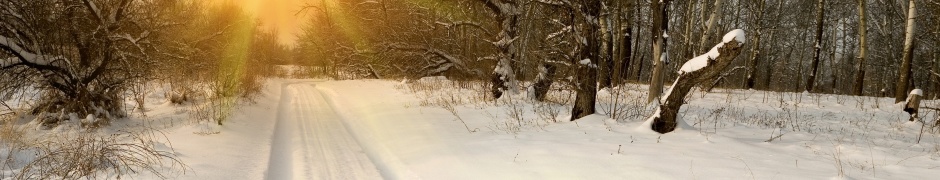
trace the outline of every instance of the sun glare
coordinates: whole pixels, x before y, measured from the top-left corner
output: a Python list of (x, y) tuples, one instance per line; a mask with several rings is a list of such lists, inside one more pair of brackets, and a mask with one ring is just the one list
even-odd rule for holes
[[(240, 5), (248, 12), (254, 15), (260, 22), (264, 29), (276, 30), (281, 43), (289, 45), (294, 44), (300, 31), (302, 24), (306, 22), (309, 17), (303, 13), (297, 15), (297, 11), (309, 0), (215, 0), (215, 2), (233, 2)], [(312, 0), (310, 3), (314, 3)]]

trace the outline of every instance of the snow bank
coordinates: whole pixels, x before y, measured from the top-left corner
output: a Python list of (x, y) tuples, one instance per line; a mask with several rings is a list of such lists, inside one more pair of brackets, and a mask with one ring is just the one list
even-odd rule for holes
[(736, 41), (741, 44), (745, 44), (746, 38), (744, 31), (740, 29), (735, 29), (726, 34), (722, 39), (722, 42), (714, 46), (711, 50), (704, 54), (693, 58), (685, 63), (679, 70), (679, 74), (682, 74), (696, 71), (709, 65), (707, 61), (716, 59), (720, 54), (718, 50), (719, 48), (723, 47), (724, 44), (732, 41)]

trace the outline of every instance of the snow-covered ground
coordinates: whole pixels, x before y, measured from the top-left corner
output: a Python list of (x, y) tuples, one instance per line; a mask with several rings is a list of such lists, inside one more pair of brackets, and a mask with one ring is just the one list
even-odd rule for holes
[[(605, 113), (620, 106), (618, 119), (598, 114), (573, 122), (567, 121), (570, 106), (551, 103), (531, 102), (523, 93), (495, 101), (487, 99), (480, 92), (456, 87), (485, 88), (479, 85), (467, 85), (436, 78), (409, 82), (378, 80), (330, 81), (273, 79), (253, 103), (241, 103), (224, 126), (188, 120), (193, 108), (161, 102), (156, 94), (146, 118), (139, 116), (113, 123), (111, 129), (131, 128), (147, 121), (166, 135), (161, 144), (171, 150), (190, 168), (185, 174), (170, 176), (174, 179), (841, 179), (932, 179), (940, 174), (940, 134), (927, 129), (918, 145), (921, 124), (907, 121), (907, 116), (891, 99), (881, 98), (740, 90), (720, 90), (704, 95), (698, 92), (692, 94), (679, 116), (688, 125), (672, 133), (661, 135), (640, 127), (650, 111), (637, 103), (645, 93), (646, 86), (628, 85), (599, 92), (599, 113)], [(571, 101), (567, 93), (554, 92), (549, 99), (556, 101)], [(151, 179), (156, 177), (146, 173), (132, 178)], [(6, 177), (16, 172), (16, 168), (4, 168)], [(927, 112), (928, 123), (932, 123), (936, 112)], [(924, 101), (926, 106), (935, 107), (938, 102)], [(26, 130), (40, 134), (51, 130)]]

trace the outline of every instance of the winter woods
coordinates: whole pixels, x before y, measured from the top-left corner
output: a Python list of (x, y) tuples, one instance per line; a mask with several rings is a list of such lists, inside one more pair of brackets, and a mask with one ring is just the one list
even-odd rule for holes
[(287, 52), (286, 48), (275, 42), (265, 40), (264, 33), (257, 29), (256, 24), (236, 6), (210, 6), (200, 2), (176, 1), (94, 0), (59, 0), (47, 1), (3, 0), (0, 4), (0, 67), (0, 96), (5, 101), (14, 96), (38, 96), (40, 100), (31, 106), (31, 113), (37, 115), (44, 125), (53, 125), (73, 114), (80, 116), (91, 115), (104, 119), (111, 119), (123, 117), (128, 108), (124, 106), (125, 93), (151, 82), (172, 82), (173, 88), (183, 89), (168, 97), (179, 97), (173, 101), (183, 102), (196, 91), (192, 89), (201, 84), (211, 86), (215, 96), (236, 96), (251, 91), (251, 83), (263, 73), (264, 67), (248, 69), (249, 65), (268, 64)]
[[(414, 179), (445, 176), (455, 179), (498, 179), (506, 177), (557, 177), (579, 179), (614, 179), (628, 177), (759, 179), (785, 174), (818, 179), (837, 174), (839, 179), (918, 179), (935, 176), (940, 163), (940, 61), (940, 0), (337, 0), (0, 0), (0, 158), (0, 178), (29, 179), (127, 178), (217, 179)], [(685, 159), (662, 160), (668, 154), (686, 154)], [(176, 178), (160, 172), (183, 171)], [(258, 166), (250, 171), (227, 171)]]
[(234, 5), (185, 1), (83, 0), (29, 1), (3, 0), (1, 9), (0, 50), (0, 98), (41, 88), (44, 101), (33, 106), (34, 112), (94, 114), (101, 116), (120, 116), (126, 108), (116, 102), (139, 85), (156, 81), (166, 82), (173, 87), (173, 102), (184, 102), (198, 95), (196, 84), (212, 87), (211, 97), (233, 97), (257, 90), (261, 74), (270, 74), (273, 64), (290, 64), (308, 67), (317, 74), (334, 79), (381, 78), (392, 79), (443, 76), (459, 81), (487, 83), (489, 99), (528, 94), (535, 100), (545, 100), (545, 93), (572, 91), (572, 120), (595, 113), (596, 92), (628, 83), (651, 84), (648, 97), (628, 97), (656, 101), (667, 97), (660, 92), (670, 89), (664, 81), (682, 76), (679, 71), (685, 63), (722, 40), (716, 33), (742, 28), (749, 43), (728, 64), (728, 71), (704, 85), (708, 88), (739, 88), (786, 92), (802, 92), (880, 96), (894, 95), (903, 102), (909, 89), (924, 89), (926, 99), (936, 98), (940, 89), (939, 34), (940, 7), (937, 0), (919, 1), (812, 0), (788, 1), (737, 0), (652, 1), (626, 0), (483, 0), (425, 1), (359, 0), (312, 0), (295, 14), (311, 17), (299, 33), (296, 44), (282, 45), (271, 31), (259, 28), (259, 21)]
[[(746, 31), (749, 45), (737, 50), (744, 55), (727, 61), (729, 69), (734, 69), (707, 83), (708, 87), (757, 89), (757, 90), (846, 94), (881, 96), (895, 93), (906, 95), (909, 88), (923, 88), (929, 97), (935, 97), (934, 89), (940, 88), (936, 72), (940, 51), (930, 46), (916, 46), (940, 42), (935, 25), (913, 26), (919, 22), (930, 22), (940, 19), (940, 5), (935, 1), (905, 1), (814, 0), (792, 1), (727, 0), (668, 1), (548, 0), (470, 0), (431, 2), (383, 1), (342, 1), (320, 4), (305, 13), (318, 17), (314, 22), (325, 25), (308, 28), (298, 51), (325, 54), (318, 58), (301, 61), (347, 72), (342, 74), (368, 78), (371, 71), (391, 77), (412, 78), (441, 75), (454, 79), (489, 82), (491, 99), (528, 89), (539, 100), (555, 85), (577, 92), (573, 103), (572, 120), (593, 113), (593, 92), (623, 83), (651, 83), (649, 101), (665, 98), (660, 92), (671, 87), (659, 85), (663, 79), (675, 79), (682, 65), (722, 39), (714, 33), (738, 29)], [(911, 64), (910, 73), (905, 72), (906, 58)], [(910, 34), (909, 43), (899, 37)], [(920, 14), (913, 14), (918, 7), (923, 9)]]

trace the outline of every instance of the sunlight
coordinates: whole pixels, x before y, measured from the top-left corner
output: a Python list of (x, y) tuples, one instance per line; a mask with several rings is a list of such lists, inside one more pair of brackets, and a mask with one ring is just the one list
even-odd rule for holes
[[(342, 36), (352, 41), (356, 46), (361, 46), (367, 43), (363, 35), (364, 34), (363, 29), (359, 27), (356, 20), (349, 18), (357, 18), (358, 16), (353, 15), (347, 12), (347, 10), (339, 4), (334, 1), (322, 1), (322, 5), (327, 12), (328, 22), (333, 25), (337, 26), (339, 32), (343, 33)], [(317, 13), (323, 13), (322, 11)]]
[(302, 25), (311, 17), (302, 13), (298, 15), (297, 12), (306, 0), (213, 0), (216, 2), (225, 2), (230, 1), (240, 5), (248, 12), (257, 18), (260, 22), (263, 28), (277, 30), (279, 40), (282, 44), (291, 45), (295, 44)]

